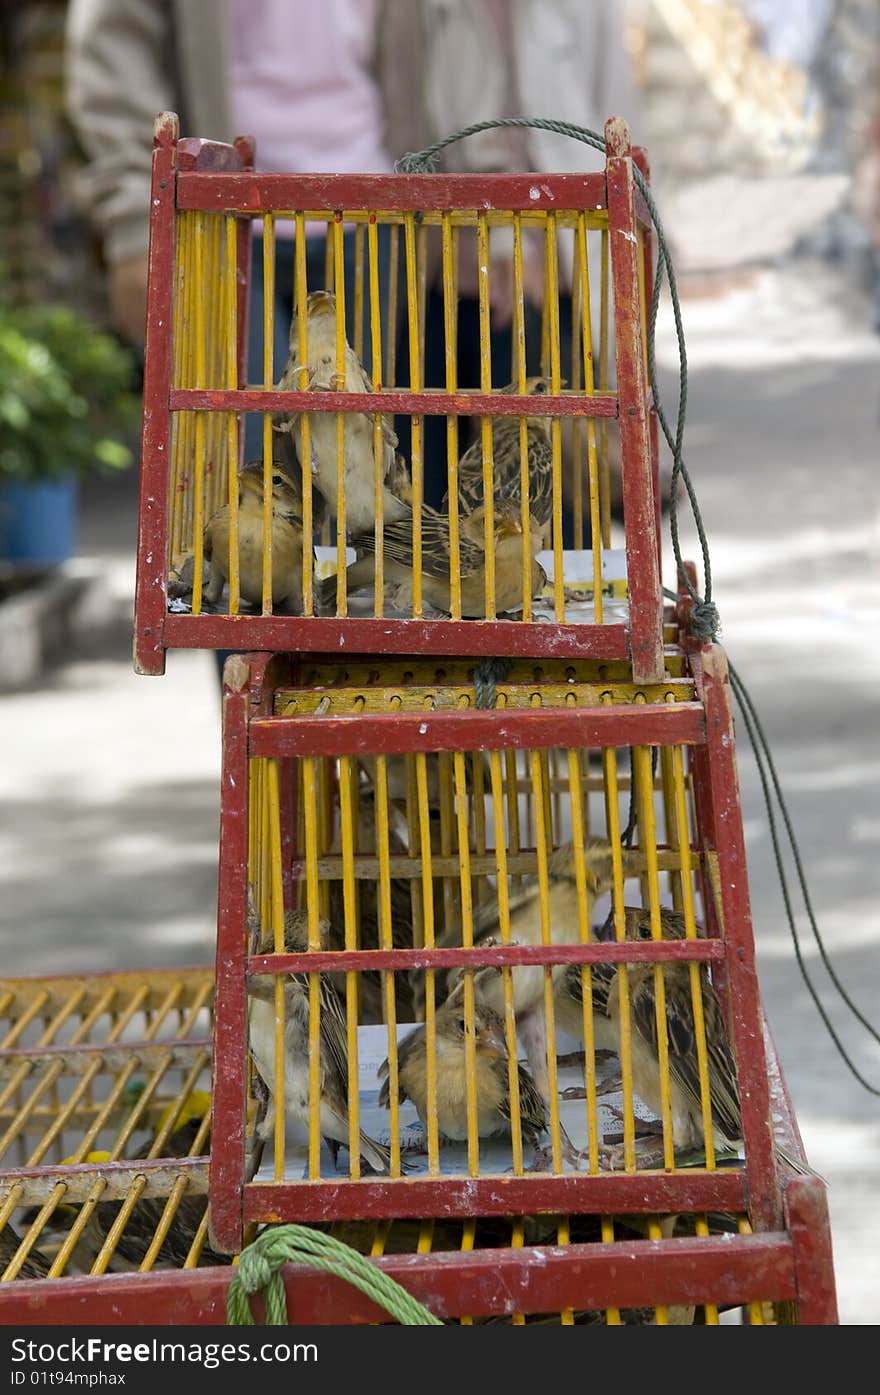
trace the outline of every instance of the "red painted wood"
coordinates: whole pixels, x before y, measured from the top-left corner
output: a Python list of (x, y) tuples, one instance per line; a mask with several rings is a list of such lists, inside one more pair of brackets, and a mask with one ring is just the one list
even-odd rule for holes
[(280, 756), (378, 754), (411, 750), (430, 752), (451, 750), (542, 749), (557, 746), (578, 748), (617, 745), (688, 744), (705, 740), (704, 710), (696, 703), (589, 708), (460, 710), (336, 716), (296, 716), (254, 720), (250, 725), (249, 746), (251, 756)]
[[(658, 565), (662, 571), (661, 490), (659, 468), (659, 423), (649, 382), (646, 377), (645, 385), (648, 419), (652, 482), (656, 524)], [(645, 306), (646, 322), (644, 331), (647, 336), (655, 280), (655, 232), (652, 223), (645, 230), (644, 242), (645, 246)], [(642, 147), (634, 147), (632, 153), (633, 162), (650, 185), (650, 167), (647, 151)], [(636, 185), (635, 194), (639, 193)]]
[[(378, 412), (404, 414), (522, 416), (535, 411), (534, 396), (516, 396), (476, 393), (413, 392), (386, 389), (379, 393), (334, 392), (321, 390), (287, 391), (253, 388), (246, 390), (192, 388), (173, 390), (170, 398), (172, 410), (241, 411)], [(541, 398), (541, 414), (549, 416), (610, 418), (617, 415), (617, 397), (606, 394), (601, 396), (547, 396)]]
[(802, 1325), (835, 1325), (839, 1322), (826, 1187), (819, 1177), (792, 1177), (785, 1186), (784, 1197), (787, 1225), (794, 1243), (794, 1256), (797, 1285), (798, 1322)]
[(240, 172), (253, 163), (253, 157), (248, 161), (243, 158), (243, 152), (237, 141), (234, 145), (195, 137), (183, 137), (178, 142), (178, 171), (192, 172), (235, 173)]
[(227, 662), (224, 675), (220, 845), (219, 864), (213, 1075), (212, 1143), (209, 1188), (212, 1238), (218, 1249), (232, 1252), (242, 1244), (241, 1189), (244, 1183), (246, 1086), (244, 1065), (246, 1060), (246, 997), (243, 970), (247, 913), (248, 855), (249, 842), (247, 725), (249, 697), (246, 681), (248, 669), (243, 657), (234, 656)]
[[(795, 1296), (792, 1247), (787, 1235), (749, 1235), (608, 1243), (388, 1256), (370, 1261), (441, 1318), (498, 1314), (558, 1312), (563, 1305), (579, 1310), (713, 1302), (720, 1306), (745, 1304), (759, 1297), (782, 1302)], [(0, 1292), (0, 1314), (5, 1325), (226, 1325), (226, 1293), (236, 1271), (229, 1266), (201, 1269), (10, 1283)], [(303, 1265), (286, 1265), (283, 1274), (289, 1322), (297, 1326), (387, 1322), (390, 1316), (357, 1288), (336, 1277)], [(266, 1320), (262, 1298), (251, 1300), (257, 1322)]]
[(174, 198), (177, 122), (172, 113), (165, 113), (156, 120), (153, 149), (149, 225), (148, 291), (145, 348), (138, 535), (134, 619), (134, 666), (140, 674), (161, 675), (165, 668), (163, 628), (166, 611), (166, 583), (170, 449), (170, 421), (168, 405), (172, 371), (172, 317), (175, 249), (175, 221)]
[(773, 1230), (781, 1224), (781, 1200), (775, 1164), (762, 1018), (749, 899), (747, 867), (735, 756), (735, 743), (727, 662), (719, 646), (705, 646), (702, 657), (702, 674), (705, 692), (708, 777), (711, 786), (725, 939), (728, 949), (726, 961), (731, 1028), (742, 1108), (745, 1152), (750, 1178), (750, 1215), (756, 1229)]
[(178, 206), (182, 209), (239, 209), (250, 212), (301, 210), (334, 212), (338, 210), (364, 211), (377, 210), (411, 211), (467, 209), (480, 210), (597, 210), (605, 207), (605, 180), (603, 174), (465, 174), (401, 175), (247, 173), (240, 174), (187, 172), (178, 179)]
[(348, 617), (344, 619), (251, 614), (235, 616), (168, 613), (163, 634), (168, 647), (319, 652), (348, 657), (350, 653), (462, 656), (501, 654), (512, 657), (628, 659), (627, 632), (623, 624), (587, 625), (507, 621), (393, 620)]
[(511, 1176), (419, 1178), (304, 1181), (277, 1183), (250, 1182), (244, 1189), (245, 1221), (321, 1221), (329, 1219), (375, 1219), (391, 1217), (470, 1217), (480, 1215), (525, 1215), (543, 1212), (578, 1214), (672, 1213), (699, 1211), (745, 1211), (747, 1207), (746, 1175), (742, 1169), (721, 1169), (712, 1173), (688, 1169), (672, 1174), (649, 1172), (627, 1175), (619, 1173)]
[(692, 941), (611, 942), (558, 945), (478, 945), (471, 949), (460, 948), (336, 951), (317, 951), (294, 954), (268, 954), (251, 956), (247, 963), (247, 974), (320, 971), (433, 969), (530, 964), (575, 964), (661, 962), (714, 962), (724, 954), (724, 946), (718, 940), (696, 940)]
[(630, 600), (630, 644), (635, 681), (658, 681), (663, 677), (662, 614), (655, 508), (653, 494), (640, 311), (637, 239), (635, 229), (632, 164), (627, 126), (617, 118), (605, 123), (611, 271), (613, 284), (616, 362), (624, 519), (626, 539), (628, 588)]

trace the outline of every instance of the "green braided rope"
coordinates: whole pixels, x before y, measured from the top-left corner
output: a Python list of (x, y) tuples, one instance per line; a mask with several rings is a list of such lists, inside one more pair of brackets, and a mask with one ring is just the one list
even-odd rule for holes
[[(647, 333), (648, 372), (657, 417), (673, 458), (669, 504), (670, 534), (679, 581), (693, 601), (689, 621), (692, 632), (702, 642), (716, 639), (720, 631), (720, 618), (712, 597), (711, 565), (706, 535), (694, 488), (683, 459), (683, 446), (688, 384), (686, 349), (676, 279), (660, 217), (648, 183), (638, 167), (633, 165), (634, 178), (644, 198), (657, 234), (658, 259)], [(494, 119), (474, 124), (436, 142), (421, 151), (405, 154), (395, 165), (400, 173), (427, 173), (435, 170), (437, 157), (444, 148), (465, 138), (489, 129), (504, 127), (521, 127), (544, 130), (578, 140), (606, 154), (605, 138), (598, 133), (571, 123), (549, 119), (516, 117)], [(655, 359), (655, 330), (664, 273), (667, 279), (673, 311), (679, 359), (679, 397), (675, 432), (671, 429), (660, 398)], [(705, 596), (700, 596), (686, 573), (680, 551), (676, 497), (679, 477), (686, 489), (699, 540), (705, 580)]]
[(285, 1262), (299, 1263), (333, 1274), (356, 1287), (403, 1325), (443, 1325), (441, 1321), (366, 1257), (331, 1236), (302, 1225), (289, 1224), (267, 1228), (241, 1253), (227, 1296), (227, 1325), (256, 1325), (250, 1305), (250, 1295), (263, 1291), (266, 1311), (266, 1325), (285, 1326), (288, 1322), (285, 1288), (280, 1271)]

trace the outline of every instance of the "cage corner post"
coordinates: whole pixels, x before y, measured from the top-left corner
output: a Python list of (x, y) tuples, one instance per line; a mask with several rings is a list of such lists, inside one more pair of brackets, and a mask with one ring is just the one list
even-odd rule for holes
[(606, 184), (613, 294), (618, 413), (630, 612), (630, 647), (634, 681), (640, 683), (661, 682), (664, 675), (663, 642), (663, 619), (644, 346), (639, 283), (639, 247), (633, 159), (628, 128), (621, 118), (612, 118), (605, 124), (606, 150)]
[(135, 598), (134, 668), (140, 674), (158, 676), (165, 672), (164, 626), (166, 606), (166, 544), (170, 450), (170, 400), (173, 346), (172, 327), (175, 247), (175, 188), (179, 123), (176, 114), (164, 111), (157, 116), (154, 128), (150, 204), (147, 311), (145, 340), (139, 517)]
[(249, 791), (248, 724), (250, 700), (250, 665), (245, 655), (232, 654), (224, 667), (221, 787), (221, 819), (219, 856), (213, 1071), (213, 1118), (225, 1120), (223, 1129), (212, 1128), (209, 1188), (211, 1239), (218, 1249), (235, 1254), (243, 1244), (243, 1193), (245, 1169), (247, 1018), (245, 971), (249, 837)]

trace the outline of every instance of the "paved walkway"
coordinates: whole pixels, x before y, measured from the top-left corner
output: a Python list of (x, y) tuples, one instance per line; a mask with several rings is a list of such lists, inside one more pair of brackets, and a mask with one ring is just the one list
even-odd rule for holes
[[(880, 438), (880, 341), (867, 329), (868, 308), (825, 267), (796, 263), (716, 299), (687, 299), (683, 306), (691, 369), (688, 456), (708, 530), (724, 644), (759, 706), (794, 820), (821, 929), (839, 974), (864, 1011), (877, 1015), (880, 1002), (880, 837), (878, 709), (880, 589), (877, 463)], [(91, 648), (49, 674), (35, 690), (0, 697), (3, 893), (0, 915), (1, 962), (12, 971), (82, 970), (210, 962), (213, 947), (218, 827), (219, 703), (213, 660), (206, 653), (171, 653), (165, 679), (137, 678), (130, 663), (130, 618), (136, 519), (135, 481), (129, 478), (84, 494), (82, 553), (101, 563), (118, 619)], [(876, 1183), (880, 1141), (880, 1107), (845, 1069), (823, 1028), (798, 971), (783, 915), (756, 772), (740, 728), (739, 757), (759, 964), (766, 1008), (811, 1161), (828, 1180), (842, 1322), (875, 1323), (880, 1295), (880, 1227)], [(813, 948), (804, 949), (842, 1037), (864, 1074), (880, 1085), (880, 1054), (834, 1000)], [(682, 522), (685, 556), (696, 556), (693, 528)], [(672, 385), (671, 356), (663, 348), (664, 374)]]

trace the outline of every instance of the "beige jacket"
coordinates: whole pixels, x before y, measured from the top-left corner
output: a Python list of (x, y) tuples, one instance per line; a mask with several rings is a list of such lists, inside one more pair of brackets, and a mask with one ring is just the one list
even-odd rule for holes
[[(108, 261), (120, 261), (145, 251), (153, 121), (158, 112), (171, 109), (180, 115), (182, 133), (227, 141), (233, 138), (228, 97), (229, 51), (228, 0), (70, 0), (67, 25), (66, 84), (68, 110), (89, 159), (81, 183), (81, 195), (103, 239)], [(393, 159), (467, 126), (502, 114), (506, 79), (490, 19), (481, 0), (379, 0), (375, 69), (383, 100), (386, 145)], [(625, 115), (638, 135), (635, 93), (622, 37), (626, 0), (509, 0), (513, 17), (513, 54), (522, 114), (563, 120), (600, 130), (608, 115)], [(582, 143), (544, 132), (528, 131), (525, 145), (529, 167), (546, 171), (599, 168), (599, 156)], [(452, 146), (441, 163), (448, 169), (484, 171), (511, 168), (509, 142), (494, 131)]]

